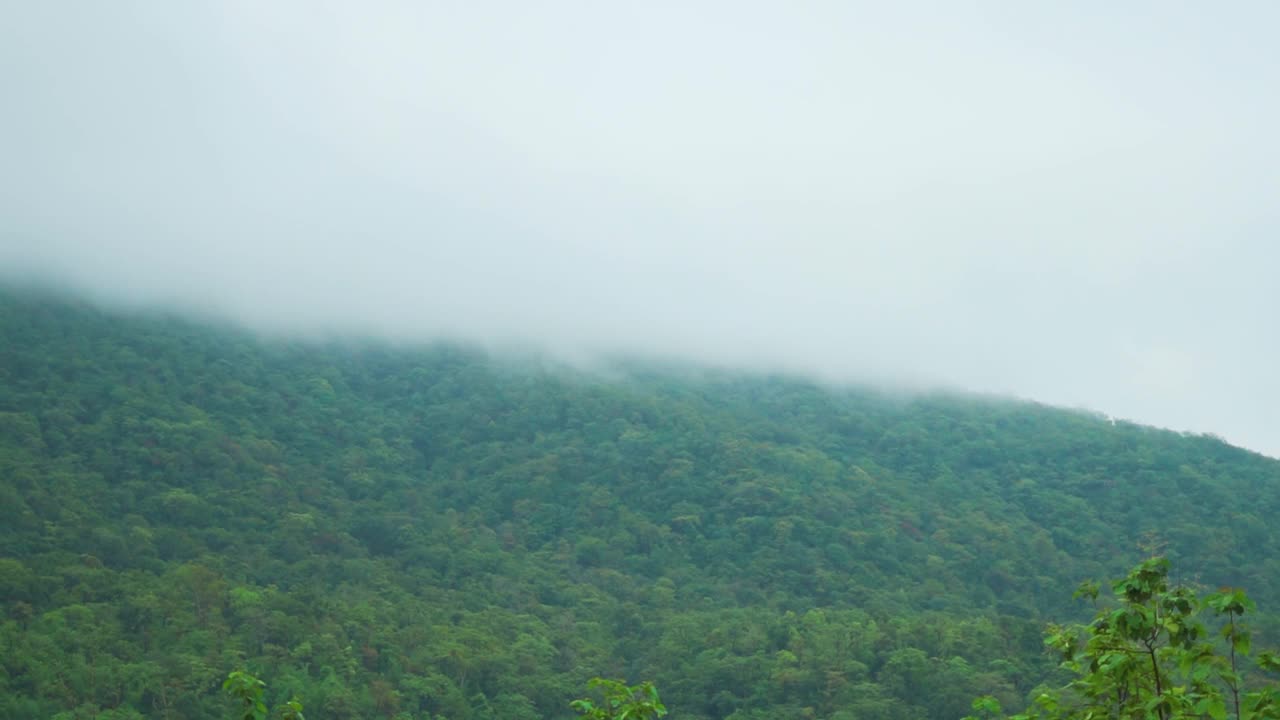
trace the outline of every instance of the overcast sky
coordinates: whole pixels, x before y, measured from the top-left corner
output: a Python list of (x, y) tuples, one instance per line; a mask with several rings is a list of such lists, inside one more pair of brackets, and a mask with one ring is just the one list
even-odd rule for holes
[(840, 380), (946, 385), (1090, 408), (1164, 427), (1213, 433), (1280, 457), (1280, 138), (1280, 3), (1104, 2), (348, 2), (221, 0), (214, 2), (0, 2), (0, 273), (55, 281), (110, 300), (206, 310), (263, 328), (527, 344), (567, 353), (636, 352), (758, 369), (789, 369)]

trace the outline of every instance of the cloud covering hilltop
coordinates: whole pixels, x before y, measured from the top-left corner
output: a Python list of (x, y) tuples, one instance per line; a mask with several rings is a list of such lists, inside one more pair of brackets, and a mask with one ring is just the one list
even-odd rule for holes
[(782, 368), (838, 379), (943, 384), (1091, 407), (1152, 424), (1220, 433), (1235, 442), (1280, 456), (1280, 352), (1276, 191), (1280, 184), (1280, 100), (1268, 89), (1280, 67), (1271, 34), (1280, 10), (1268, 2), (1212, 7), (1091, 3), (1049, 8), (1003, 3), (806, 3), (500, 4), (230, 2), (199, 6), (125, 1), (108, 5), (11, 4), (0, 11), (0, 157), (0, 267), (7, 277), (65, 284), (105, 300), (211, 311), (264, 329), (529, 344), (565, 353), (637, 352), (754, 368)]

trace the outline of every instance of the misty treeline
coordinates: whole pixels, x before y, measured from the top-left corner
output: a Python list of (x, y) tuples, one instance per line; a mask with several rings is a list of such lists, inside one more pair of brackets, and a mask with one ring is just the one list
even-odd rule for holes
[(1067, 680), (1041, 637), (1046, 621), (1086, 617), (1088, 609), (1069, 597), (1081, 578), (1122, 576), (1145, 540), (1161, 542), (1180, 585), (1245, 586), (1264, 611), (1249, 618), (1258, 643), (1274, 644), (1280, 600), (1280, 539), (1269, 524), (1280, 508), (1280, 464), (1206, 437), (1186, 436), (1029, 404), (958, 396), (827, 389), (793, 379), (620, 366), (607, 375), (527, 367), (449, 345), (414, 348), (285, 342), (159, 316), (115, 316), (76, 302), (9, 293), (0, 301), (0, 718), (214, 720), (232, 713), (220, 685), (233, 669), (267, 679), (266, 704), (298, 698), (311, 720), (369, 718), (450, 720), (566, 718), (592, 676), (653, 679), (675, 717), (711, 720), (959, 718), (984, 694), (1015, 710)]

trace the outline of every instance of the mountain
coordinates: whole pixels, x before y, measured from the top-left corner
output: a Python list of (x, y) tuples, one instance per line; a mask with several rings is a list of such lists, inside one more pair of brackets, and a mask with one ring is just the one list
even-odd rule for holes
[[(1081, 579), (1119, 575), (1154, 543), (1195, 583), (1246, 586), (1264, 609), (1280, 607), (1280, 538), (1270, 521), (1280, 509), (1280, 463), (1207, 437), (1184, 435), (1030, 403), (954, 394), (825, 387), (795, 379), (619, 362), (606, 373), (577, 371), (455, 347), (284, 341), (161, 315), (117, 314), (61, 297), (5, 291), (0, 299), (0, 718), (226, 718), (234, 709), (217, 689), (228, 671), (243, 667), (268, 680), (272, 696), (299, 695), (312, 718), (564, 718), (592, 675), (655, 680), (675, 718), (956, 719), (984, 692), (1015, 708), (1052, 676), (1054, 663), (1041, 649), (1045, 621), (1086, 614), (1069, 596)], [(1274, 616), (1254, 621), (1261, 639), (1280, 637)]]

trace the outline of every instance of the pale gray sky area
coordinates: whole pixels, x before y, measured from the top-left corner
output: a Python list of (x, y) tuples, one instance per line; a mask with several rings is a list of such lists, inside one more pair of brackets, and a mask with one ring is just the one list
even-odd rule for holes
[(1173, 429), (1217, 433), (1236, 443), (1280, 457), (1280, 293), (1275, 277), (1280, 263), (1280, 2), (491, 2), (219, 0), (215, 2), (0, 0), (0, 275), (63, 284), (105, 300), (203, 310), (272, 331), (346, 331), (413, 339), (444, 338), (545, 348), (578, 357), (622, 351), (845, 380), (952, 386), (1089, 408)]

